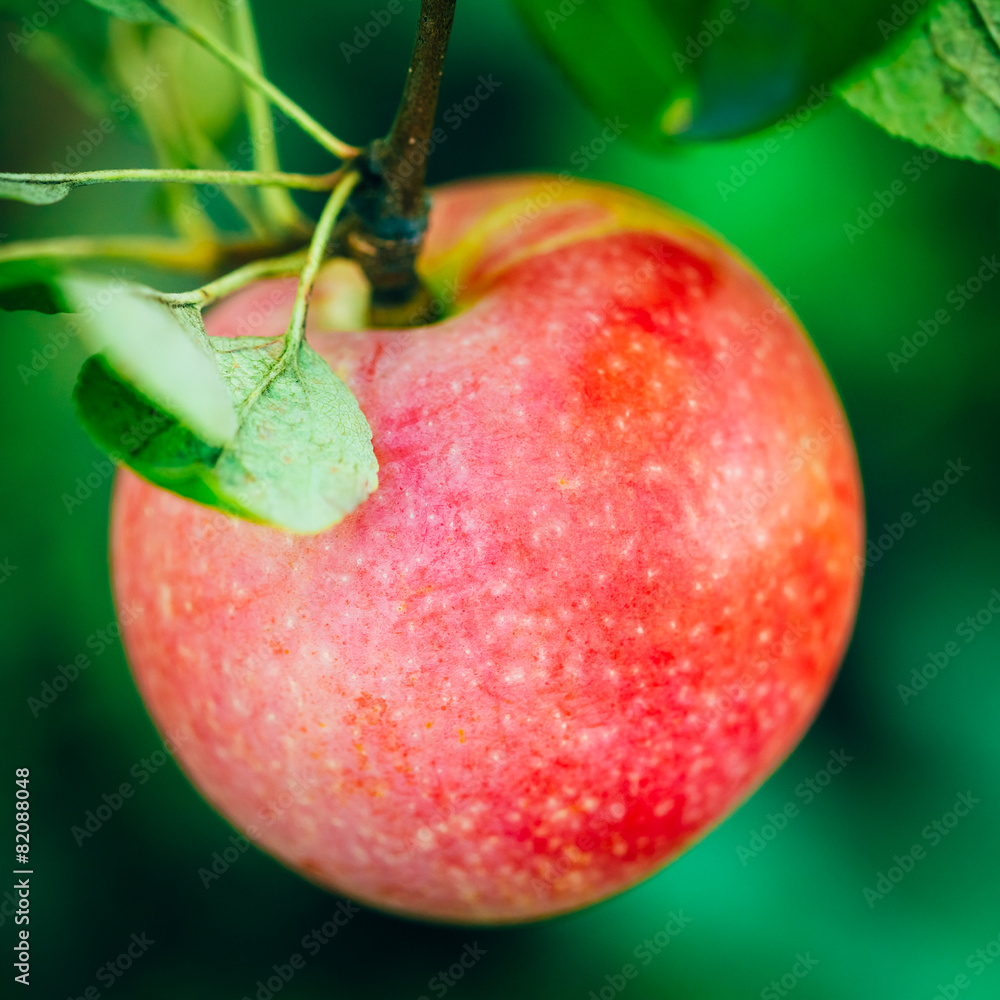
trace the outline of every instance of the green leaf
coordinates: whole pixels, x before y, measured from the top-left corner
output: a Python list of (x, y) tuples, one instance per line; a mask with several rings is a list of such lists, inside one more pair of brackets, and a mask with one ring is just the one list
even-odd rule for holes
[[(377, 487), (377, 464), (371, 444), (371, 429), (351, 392), (309, 344), (302, 342), (293, 356), (284, 354), (285, 338), (208, 338), (197, 305), (163, 303), (155, 292), (120, 282), (110, 285), (76, 275), (59, 281), (68, 298), (83, 313), (83, 339), (96, 354), (82, 368), (74, 397), (83, 424), (101, 448), (155, 484), (199, 502), (245, 518), (299, 532), (318, 532), (341, 520)], [(218, 401), (206, 402), (218, 387), (223, 391), (227, 421), (220, 422)], [(217, 385), (204, 377), (206, 363)]]
[(74, 399), (81, 422), (96, 442), (113, 458), (128, 465), (149, 481), (201, 503), (224, 507), (205, 481), (204, 474), (217, 460), (221, 450), (206, 443), (179, 422), (174, 416), (145, 397), (116, 374), (105, 358), (96, 354), (83, 364), (74, 392)]
[[(164, 85), (173, 103), (174, 117), (186, 132), (193, 126), (214, 141), (225, 136), (234, 125), (242, 110), (242, 88), (236, 75), (213, 54), (179, 31), (162, 26), (151, 31), (147, 44), (149, 59), (166, 70)], [(231, 17), (235, 3), (227, 3), (221, 6), (214, 0), (171, 0), (170, 10), (209, 35), (228, 43), (227, 19)], [(190, 152), (197, 155), (199, 149), (193, 148)]]
[[(149, 58), (165, 69), (164, 89), (172, 104), (172, 116), (188, 134), (189, 157), (194, 163), (198, 158), (197, 140), (192, 144), (191, 129), (216, 141), (226, 135), (235, 123), (242, 109), (242, 91), (235, 75), (212, 54), (184, 35), (172, 29), (164, 27), (152, 30), (148, 46)], [(213, 30), (218, 35), (218, 21)]]
[(10, 199), (37, 205), (43, 205), (55, 203), (64, 199), (70, 193), (71, 185), (65, 182), (48, 182), (31, 179), (13, 180), (0, 178), (0, 198)]
[[(317, 532), (341, 520), (377, 488), (377, 466), (371, 442), (372, 432), (352, 393), (322, 358), (303, 340), (295, 356), (273, 376), (274, 367), (280, 364), (284, 341), (256, 338), (212, 339), (222, 374), (230, 387), (241, 418), (237, 436), (224, 449), (214, 469), (211, 482), (218, 495), (259, 520), (300, 532)], [(262, 392), (259, 387), (273, 377)]]
[(891, 61), (872, 69), (842, 92), (847, 102), (891, 133), (957, 157), (964, 157), (1000, 165), (1000, 0), (947, 0), (939, 4)]
[(663, 150), (670, 139), (701, 140), (720, 139), (758, 130), (794, 111), (808, 99), (813, 110), (831, 95), (831, 85), (849, 68), (886, 44), (876, 24), (886, 5), (880, 0), (735, 0), (588, 0), (581, 2), (546, 0), (513, 0), (535, 37), (568, 77), (597, 116), (623, 126), (622, 134), (647, 146)]
[(81, 337), (93, 352), (103, 354), (115, 372), (147, 398), (176, 417), (208, 443), (221, 446), (236, 433), (236, 414), (227, 388), (210, 353), (192, 334), (190, 308), (177, 313), (155, 297), (155, 293), (118, 279), (108, 283), (86, 276), (73, 275), (62, 278), (59, 285), (81, 318)]
[(122, 20), (139, 23), (162, 23), (166, 20), (157, 9), (159, 5), (154, 3), (148, 3), (144, 0), (86, 0), (92, 5)]
[(71, 311), (57, 284), (58, 271), (50, 264), (40, 261), (14, 261), (0, 264), (0, 310), (10, 312), (26, 310), (49, 314)]

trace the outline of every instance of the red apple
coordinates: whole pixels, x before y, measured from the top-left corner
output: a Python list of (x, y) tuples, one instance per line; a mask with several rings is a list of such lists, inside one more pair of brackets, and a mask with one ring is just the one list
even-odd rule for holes
[[(300, 536), (230, 518), (121, 473), (113, 510), (113, 572), (118, 605), (130, 609), (124, 640), (138, 686), (162, 732), (189, 734), (176, 751), (192, 781), (239, 829), (289, 866), (326, 887), (398, 913), (458, 922), (517, 922), (580, 908), (652, 874), (725, 817), (788, 755), (819, 707), (845, 649), (858, 599), (863, 530), (859, 477), (850, 433), (828, 377), (800, 326), (772, 288), (721, 240), (659, 203), (619, 189), (544, 176), (452, 184), (435, 192), (423, 272), (442, 296), (458, 290), (448, 319), (416, 330), (310, 333), (310, 340), (354, 391), (372, 427), (382, 485), (342, 523), (316, 536)], [(208, 316), (212, 334), (281, 334), (291, 310), (295, 281), (270, 281), (235, 295)]]

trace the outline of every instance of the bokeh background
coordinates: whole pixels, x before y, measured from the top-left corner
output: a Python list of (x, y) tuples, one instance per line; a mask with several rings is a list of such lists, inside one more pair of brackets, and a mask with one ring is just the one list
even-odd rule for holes
[[(363, 909), (280, 994), (303, 999), (442, 996), (443, 982), (431, 979), (475, 944), (486, 953), (447, 993), (459, 997), (604, 997), (636, 948), (679, 911), (691, 921), (624, 989), (628, 1000), (651, 998), (920, 998), (1000, 996), (1000, 923), (1000, 617), (982, 613), (974, 640), (906, 704), (898, 690), (1000, 586), (1000, 276), (967, 298), (954, 292), (1000, 249), (1000, 175), (991, 167), (941, 158), (914, 170), (915, 146), (889, 137), (834, 99), (794, 128), (656, 157), (616, 141), (588, 164), (585, 175), (639, 188), (700, 217), (748, 255), (795, 305), (834, 378), (854, 429), (864, 478), (871, 539), (911, 511), (913, 523), (867, 571), (855, 636), (832, 694), (810, 733), (777, 773), (724, 824), (661, 874), (621, 896), (580, 913), (533, 926), (494, 930), (433, 927)], [(106, 561), (109, 479), (70, 514), (61, 498), (102, 459), (75, 421), (69, 396), (81, 357), (71, 344), (26, 384), (19, 374), (61, 320), (22, 312), (0, 315), (0, 648), (4, 665), (2, 715), (3, 803), (13, 801), (13, 767), (32, 768), (33, 994), (52, 1000), (113, 992), (115, 998), (250, 998), (309, 932), (333, 917), (337, 901), (252, 848), (206, 890), (197, 874), (233, 834), (169, 761), (139, 786), (131, 769), (162, 745), (133, 687), (119, 644), (107, 632), (114, 620)], [(482, 73), (501, 85), (434, 154), (432, 180), (503, 171), (580, 169), (572, 157), (602, 130), (535, 48), (507, 4), (460, 3), (443, 89), (442, 110), (471, 93)], [(274, 78), (344, 137), (361, 143), (389, 126), (409, 54), (417, 5), (413, 0), (350, 62), (339, 48), (369, 16), (369, 1), (259, 0), (257, 8), (267, 63)], [(21, 53), (0, 45), (0, 164), (4, 170), (49, 170), (93, 123)], [(42, 209), (0, 202), (2, 238), (158, 227), (149, 188), (131, 187), (83, 190), (61, 205)], [(87, 158), (87, 168), (149, 164), (147, 148), (120, 128)], [(137, 784), (136, 794), (80, 847), (69, 830), (125, 779)], [(81, 652), (93, 662), (52, 704), (33, 712), (28, 702)], [(906, 187), (888, 210), (852, 240), (844, 227), (896, 179)], [(288, 169), (328, 169), (309, 141), (287, 128), (280, 139)], [(126, 950), (133, 933), (155, 942), (111, 988), (97, 970)], [(888, 356), (943, 308), (948, 321), (897, 371)], [(916, 843), (926, 852), (881, 900), (864, 894)], [(970, 813), (936, 839), (924, 832), (948, 813), (961, 793), (978, 800)], [(803, 788), (837, 752), (851, 759), (809, 802)], [(950, 461), (969, 469), (931, 504), (917, 496), (940, 480)], [(779, 831), (766, 825), (791, 801), (799, 810)], [(5, 916), (1, 938), (10, 957), (11, 921)], [(749, 176), (727, 193), (734, 169)], [(966, 963), (981, 948), (987, 961)]]

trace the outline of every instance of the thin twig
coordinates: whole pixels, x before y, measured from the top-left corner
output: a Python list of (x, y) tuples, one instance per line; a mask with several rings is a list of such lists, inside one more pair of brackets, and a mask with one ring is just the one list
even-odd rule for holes
[(105, 259), (138, 261), (159, 268), (189, 273), (215, 273), (236, 267), (295, 248), (300, 241), (275, 241), (239, 240), (222, 242), (212, 240), (198, 241), (174, 238), (131, 235), (78, 236), (15, 242), (0, 246), (0, 264), (20, 260), (88, 260)]
[(321, 175), (312, 175), (296, 173), (197, 169), (148, 168), (129, 168), (73, 173), (0, 173), (0, 181), (45, 184), (69, 184), (74, 187), (103, 183), (130, 182), (176, 182), (192, 184), (251, 186), (271, 186), (316, 191), (330, 191), (342, 177), (341, 170)]
[[(254, 169), (260, 172), (279, 172), (280, 164), (276, 135), (270, 102), (260, 91), (243, 82), (243, 94), (253, 158)], [(236, 50), (255, 70), (263, 76), (263, 64), (250, 0), (233, 0), (232, 11)], [(265, 215), (278, 228), (294, 231), (303, 229), (303, 215), (287, 191), (277, 188), (265, 188), (259, 194)]]
[(295, 253), (279, 257), (256, 261), (235, 270), (190, 292), (176, 293), (158, 293), (157, 297), (168, 304), (175, 305), (196, 305), (202, 307), (209, 305), (254, 281), (271, 277), (288, 276), (301, 273), (307, 259), (307, 250), (302, 250)]
[(350, 159), (357, 155), (359, 149), (338, 139), (248, 62), (195, 25), (169, 9), (158, 0), (148, 0), (149, 4), (170, 24), (204, 47), (232, 69), (248, 84), (262, 93), (332, 154), (342, 159)]

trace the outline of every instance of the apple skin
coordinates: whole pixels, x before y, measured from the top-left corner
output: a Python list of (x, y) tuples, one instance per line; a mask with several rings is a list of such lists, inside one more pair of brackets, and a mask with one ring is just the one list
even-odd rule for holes
[[(583, 907), (651, 875), (730, 813), (790, 752), (817, 711), (846, 648), (858, 601), (864, 529), (859, 475), (851, 436), (830, 380), (798, 323), (771, 287), (719, 238), (653, 200), (614, 187), (540, 176), (476, 180), (436, 190), (423, 267), (432, 285), (455, 305), (448, 319), (416, 330), (310, 333), (310, 340), (354, 391), (371, 425), (380, 469), (380, 488), (339, 526), (305, 537), (227, 517), (151, 486), (126, 470), (117, 478), (112, 521), (113, 576), (127, 653), (145, 703), (195, 785), (241, 832), (289, 866), (323, 886), (392, 912), (449, 922), (498, 923), (536, 919)], [(290, 312), (296, 282), (269, 280), (221, 303), (207, 318), (212, 335), (280, 334)]]

